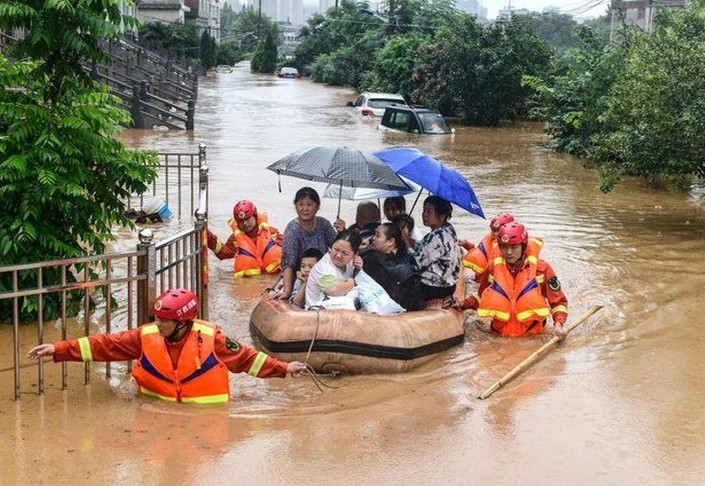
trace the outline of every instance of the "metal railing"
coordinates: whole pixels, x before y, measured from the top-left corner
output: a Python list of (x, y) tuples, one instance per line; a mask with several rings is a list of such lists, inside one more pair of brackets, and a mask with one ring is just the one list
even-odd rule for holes
[[(192, 176), (191, 200), (197, 202), (194, 227), (159, 242), (153, 242), (153, 232), (147, 228), (139, 232), (139, 241), (135, 250), (76, 258), (0, 267), (0, 277), (12, 282), (10, 291), (0, 293), (0, 301), (11, 300), (13, 336), (14, 400), (19, 399), (21, 394), (20, 353), (20, 303), (25, 299), (36, 299), (38, 313), (36, 322), (38, 343), (43, 343), (47, 322), (56, 322), (62, 340), (69, 338), (69, 329), (86, 336), (97, 333), (131, 329), (151, 321), (151, 305), (157, 295), (169, 288), (179, 287), (192, 289), (199, 296), (200, 318), (208, 319), (208, 298), (207, 251), (206, 240), (209, 177), (205, 157), (205, 146), (199, 144), (198, 165), (198, 179)], [(44, 362), (40, 359), (37, 364), (36, 392), (42, 394), (45, 388)], [(49, 321), (44, 316), (45, 303), (49, 298), (59, 302), (56, 318)], [(187, 167), (180, 162), (195, 154), (160, 154), (167, 167), (171, 159), (179, 160), (177, 167)], [(62, 390), (68, 387), (67, 365), (63, 362), (61, 374)], [(85, 362), (84, 383), (90, 383), (91, 365)], [(177, 201), (180, 215), (182, 203), (180, 177)], [(111, 363), (105, 363), (105, 377), (111, 378)], [(71, 304), (80, 306), (72, 316), (69, 311)], [(32, 278), (34, 284), (26, 284), (27, 278)], [(173, 187), (166, 183), (165, 188)]]
[[(206, 205), (205, 209), (208, 213), (208, 184), (202, 190), (199, 185), (199, 172), (203, 166), (207, 168), (206, 145), (201, 143), (198, 147), (198, 153), (158, 153), (159, 161), (159, 176), (152, 184), (149, 192), (133, 195), (127, 203), (127, 209), (142, 209), (145, 196), (154, 196), (163, 197), (165, 201), (172, 211), (178, 218), (182, 218), (185, 214), (194, 215), (199, 203), (200, 191), (205, 191)], [(184, 207), (188, 207), (188, 212), (184, 213)]]

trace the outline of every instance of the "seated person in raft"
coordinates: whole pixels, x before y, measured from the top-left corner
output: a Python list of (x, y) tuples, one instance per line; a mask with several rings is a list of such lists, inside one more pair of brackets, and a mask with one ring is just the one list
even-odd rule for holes
[(282, 237), (277, 230), (269, 225), (267, 214), (263, 212), (258, 213), (257, 209), (253, 202), (248, 200), (240, 200), (233, 208), (233, 218), (227, 222), (232, 232), (224, 245), (214, 233), (208, 230), (208, 247), (220, 260), (234, 258), (234, 278), (259, 275), (263, 273), (274, 274), (280, 271), (282, 254), (281, 241)]
[[(307, 309), (313, 306), (321, 305), (327, 298), (332, 297), (344, 296), (353, 293), (355, 286), (354, 276), (355, 270), (361, 270), (363, 263), (361, 257), (356, 254), (362, 241), (357, 230), (345, 230), (337, 235), (329, 251), (315, 265), (308, 276), (305, 288), (305, 305)], [(351, 295), (351, 301), (355, 299)]]
[(296, 274), (296, 281), (295, 281), (290, 302), (291, 303), (299, 307), (304, 307), (305, 301), (305, 297), (306, 283), (310, 272), (318, 261), (323, 257), (323, 253), (316, 248), (309, 248), (303, 252), (300, 259), (299, 268)]
[[(375, 231), (377, 227), (381, 222), (381, 217), (379, 208), (377, 204), (371, 201), (365, 201), (358, 204), (356, 212), (356, 222), (347, 229), (352, 230), (358, 230), (361, 239), (360, 252), (364, 251), (371, 246)], [(339, 232), (345, 229), (345, 221), (338, 219), (336, 222), (336, 228)]]
[[(418, 227), (415, 227), (413, 220), (406, 210), (406, 199), (402, 196), (396, 196), (394, 197), (389, 197), (384, 200), (383, 209), (384, 214), (388, 222), (396, 222), (398, 217), (402, 220), (406, 221), (406, 217), (410, 219), (411, 223), (408, 229), (410, 233), (410, 238), (415, 241), (419, 241), (424, 237)], [(409, 248), (413, 248), (413, 245), (408, 245)]]
[(449, 222), (452, 215), (452, 206), (448, 201), (436, 196), (430, 196), (424, 200), (422, 217), (424, 225), (432, 229), (421, 241), (416, 243), (413, 253), (421, 274), (421, 286), (426, 302), (426, 308), (447, 308), (454, 304), (453, 297), (459, 277), (461, 256), (456, 234), (454, 227)]
[(399, 214), (393, 218), (392, 223), (398, 226), (409, 251), (412, 251), (416, 243), (424, 237), (422, 236), (416, 239), (415, 234), (418, 232), (413, 218), (407, 214)]
[(363, 270), (379, 284), (395, 302), (408, 311), (420, 310), (425, 307), (425, 300), (421, 291), (420, 278), (414, 257), (409, 252), (398, 225), (391, 223), (383, 223), (377, 227), (373, 242), (372, 248), (362, 255), (363, 263)]

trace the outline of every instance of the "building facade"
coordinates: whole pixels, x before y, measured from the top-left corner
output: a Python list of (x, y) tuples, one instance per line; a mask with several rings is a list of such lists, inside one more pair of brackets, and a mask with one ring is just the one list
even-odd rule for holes
[(137, 4), (137, 17), (144, 23), (158, 22), (183, 24), (185, 20), (185, 16), (189, 9), (185, 4), (184, 0), (143, 0)]
[(613, 38), (617, 28), (621, 25), (627, 25), (640, 32), (651, 32), (656, 7), (661, 7), (682, 8), (689, 2), (685, 0), (612, 0), (611, 4), (612, 18), (612, 23), (611, 34)]
[(456, 0), (456, 8), (461, 11), (476, 15), (480, 19), (487, 19), (487, 8), (482, 5), (478, 0)]
[(206, 31), (219, 43), (220, 37), (220, 10), (223, 4), (223, 0), (143, 0), (137, 3), (137, 16), (143, 23), (158, 22), (176, 24), (192, 23), (197, 26), (199, 33)]

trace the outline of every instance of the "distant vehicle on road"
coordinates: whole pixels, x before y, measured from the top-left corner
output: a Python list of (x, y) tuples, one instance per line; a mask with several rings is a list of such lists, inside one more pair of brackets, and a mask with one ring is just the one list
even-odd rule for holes
[(277, 74), (278, 77), (285, 78), (300, 78), (300, 75), (297, 68), (291, 67), (282, 67), (280, 71)]
[(229, 65), (219, 65), (216, 67), (216, 71), (219, 73), (232, 73), (233, 71), (233, 67)]
[(437, 110), (422, 106), (415, 105), (411, 106), (405, 105), (390, 105), (385, 111), (378, 129), (387, 131), (402, 132), (421, 134), (450, 134), (455, 133), (454, 129), (450, 128), (447, 122), (441, 113)]
[(347, 106), (353, 107), (353, 111), (363, 116), (370, 116), (381, 117), (388, 106), (393, 104), (402, 105), (408, 104), (400, 94), (364, 92), (353, 102), (348, 102)]

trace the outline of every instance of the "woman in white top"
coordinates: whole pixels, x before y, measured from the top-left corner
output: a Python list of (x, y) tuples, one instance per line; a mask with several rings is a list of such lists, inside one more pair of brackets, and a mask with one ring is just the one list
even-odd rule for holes
[(362, 268), (362, 259), (356, 254), (362, 241), (358, 231), (354, 230), (347, 230), (338, 234), (328, 252), (318, 261), (309, 274), (306, 284), (306, 308), (319, 304), (328, 297), (346, 295), (354, 288), (355, 284), (353, 277), (354, 271)]

